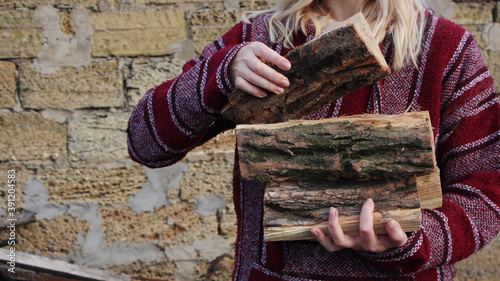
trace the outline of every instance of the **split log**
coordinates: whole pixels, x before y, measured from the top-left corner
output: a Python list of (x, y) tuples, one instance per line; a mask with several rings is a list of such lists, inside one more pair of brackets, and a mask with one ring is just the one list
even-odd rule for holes
[(265, 208), (264, 215), (264, 223), (265, 227), (303, 225), (314, 225), (328, 220), (330, 207), (335, 207), (341, 215), (347, 217), (359, 214), (362, 204), (369, 198), (373, 199), (377, 210), (398, 209), (420, 209), (420, 202), (418, 196), (416, 176), (406, 179), (383, 179), (359, 182), (344, 180), (333, 181), (329, 180), (312, 180), (288, 181), (280, 183), (270, 183), (265, 185), (264, 204)]
[[(276, 183), (265, 183), (264, 206), (264, 240), (270, 241), (306, 240), (315, 239), (310, 232), (311, 227), (318, 227), (328, 234), (328, 207), (336, 207), (339, 211), (339, 221), (344, 233), (354, 235), (359, 234), (359, 215), (362, 204), (367, 198), (372, 198), (375, 204), (374, 221), (374, 229), (377, 234), (386, 234), (385, 225), (391, 219), (397, 220), (405, 232), (410, 232), (419, 230), (421, 219), (421, 209), (433, 209), (441, 207), (442, 203), (440, 176), (439, 170), (430, 174), (426, 174), (410, 179), (390, 179), (358, 182), (344, 181), (287, 181)], [(299, 211), (294, 205), (292, 201), (298, 201), (297, 206), (302, 206), (303, 211)], [(304, 213), (308, 214), (310, 218), (305, 218)], [(314, 187), (317, 191), (312, 191), (310, 187)], [(302, 194), (309, 199), (301, 198)], [(352, 188), (346, 188), (345, 183)], [(415, 192), (415, 180), (417, 192)], [(323, 191), (320, 189), (326, 185)], [(308, 199), (311, 203), (305, 203)]]
[(275, 124), (255, 125), (239, 125), (236, 129), (236, 135), (240, 164), (241, 175), (243, 179), (275, 182), (290, 179), (335, 179), (344, 178), (360, 180), (364, 179), (401, 177), (432, 172), (436, 170), (433, 135), (428, 111), (393, 116), (379, 115), (363, 115), (311, 121), (301, 120)]
[[(409, 232), (418, 230), (421, 219), (421, 208), (415, 209), (403, 209), (385, 210), (382, 212), (374, 211), (374, 230), (376, 234), (386, 234), (385, 224), (390, 220), (396, 219), (405, 232)], [(310, 240), (314, 240), (316, 238), (310, 232), (312, 227), (318, 227), (326, 234), (328, 234), (328, 222), (322, 222), (315, 225), (304, 225), (284, 227), (264, 227), (264, 239), (266, 242), (273, 241)], [(351, 216), (339, 216), (339, 222), (345, 234), (355, 235), (359, 235), (359, 215), (355, 215)]]
[(390, 74), (390, 70), (377, 44), (374, 39), (369, 26), (362, 14), (360, 13), (343, 23), (338, 24), (332, 31), (326, 33), (320, 37), (289, 52), (285, 57), (290, 61), (292, 66), (289, 71), (282, 71), (275, 67), (275, 69), (285, 75), (290, 80), (290, 86), (286, 88), (284, 93), (279, 95), (270, 93), (263, 99), (249, 95), (239, 90), (230, 95), (229, 102), (221, 113), (225, 118), (237, 124), (275, 123), (304, 118), (324, 106), (347, 94), (365, 86), (371, 85)]
[(327, 233), (328, 209), (332, 207), (338, 208), (340, 224), (345, 233), (356, 235), (359, 231), (359, 215), (362, 205), (366, 199), (371, 198), (375, 201), (374, 228), (377, 234), (386, 233), (385, 224), (392, 219), (397, 220), (406, 232), (419, 230), (421, 218), (421, 208), (437, 208), (441, 206), (441, 187), (439, 173), (435, 159), (433, 135), (428, 111), (393, 116), (375, 115), (362, 115), (313, 121), (291, 121), (277, 124), (249, 125), (238, 125), (236, 131), (241, 177), (247, 180), (258, 180), (264, 183), (264, 240), (270, 241), (314, 239), (309, 230), (314, 226), (321, 228)]

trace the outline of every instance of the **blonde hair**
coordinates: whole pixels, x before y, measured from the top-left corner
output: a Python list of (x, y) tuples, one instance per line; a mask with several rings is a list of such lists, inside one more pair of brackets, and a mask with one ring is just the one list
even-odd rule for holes
[[(356, 11), (362, 12), (371, 27), (375, 40), (379, 43), (383, 41), (387, 34), (392, 35), (395, 51), (392, 66), (393, 70), (399, 70), (408, 62), (418, 67), (417, 58), (421, 51), (425, 16), (425, 4), (423, 0), (359, 0), (356, 6)], [(242, 19), (249, 24), (249, 20), (265, 13), (270, 13), (269, 26), (270, 40), (274, 43), (282, 41), (287, 48), (293, 48), (293, 35), (299, 31), (299, 27), (307, 35), (306, 25), (310, 23), (315, 30), (315, 37), (320, 36), (322, 28), (328, 25), (331, 20), (335, 20), (321, 0), (279, 0), (273, 9), (244, 13)]]

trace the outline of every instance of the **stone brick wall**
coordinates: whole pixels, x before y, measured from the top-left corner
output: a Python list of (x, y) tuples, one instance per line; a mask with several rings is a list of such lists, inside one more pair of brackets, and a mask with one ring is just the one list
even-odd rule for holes
[[(16, 170), (16, 209), (36, 212), (36, 222), (16, 229), (17, 241), (16, 250), (55, 258), (141, 277), (175, 280), (229, 280), (231, 271), (236, 218), (232, 204), (231, 176), (234, 153), (234, 136), (229, 131), (192, 152), (180, 163), (163, 169), (151, 170), (131, 162), (127, 155), (125, 133), (127, 120), (134, 106), (147, 89), (179, 74), (183, 63), (200, 53), (203, 47), (238, 21), (243, 10), (264, 8), (273, 1), (195, 0), (2, 0), (0, 4), (0, 176), (4, 188), (0, 189), (0, 217), (7, 217), (7, 194), (6, 185), (8, 170)], [(493, 1), (468, 1), (434, 0), (431, 4), (438, 13), (463, 25), (475, 35), (494, 77), (500, 82), (500, 29), (497, 3)], [(497, 238), (494, 243), (478, 254), (459, 264), (457, 280), (493, 280), (500, 275), (500, 264), (495, 253), (500, 249), (500, 242)], [(4, 228), (0, 232), (0, 240), (6, 239), (9, 233)]]

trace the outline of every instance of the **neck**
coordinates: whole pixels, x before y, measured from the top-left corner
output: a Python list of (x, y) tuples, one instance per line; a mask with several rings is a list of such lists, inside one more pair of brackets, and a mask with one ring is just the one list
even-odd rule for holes
[(327, 0), (329, 1), (325, 1), (326, 7), (327, 6), (335, 20), (340, 21), (345, 21), (356, 13), (355, 7), (358, 0)]

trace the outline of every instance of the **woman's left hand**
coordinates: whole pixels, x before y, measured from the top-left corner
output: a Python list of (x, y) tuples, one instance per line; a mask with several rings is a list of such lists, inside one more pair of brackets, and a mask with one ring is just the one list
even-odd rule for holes
[(402, 229), (398, 222), (394, 220), (389, 221), (386, 225), (387, 235), (378, 235), (374, 233), (373, 222), (374, 203), (371, 198), (365, 201), (361, 210), (359, 226), (360, 232), (359, 236), (345, 235), (339, 223), (339, 216), (338, 211), (334, 208), (330, 208), (329, 219), (329, 224), (328, 228), (330, 237), (326, 235), (317, 227), (311, 229), (312, 233), (320, 244), (329, 251), (333, 252), (345, 248), (349, 248), (360, 251), (365, 251), (379, 253), (398, 247), (405, 245), (408, 239), (407, 235)]

